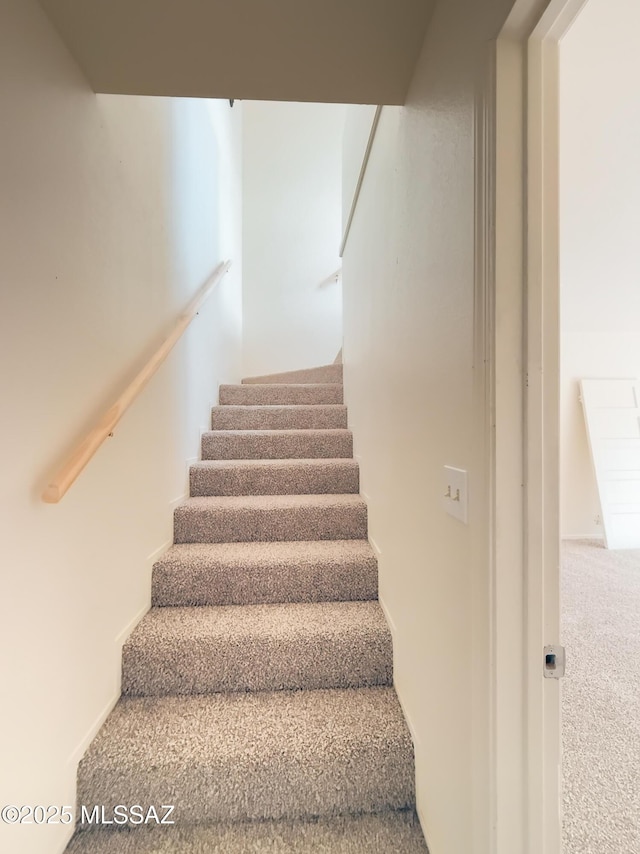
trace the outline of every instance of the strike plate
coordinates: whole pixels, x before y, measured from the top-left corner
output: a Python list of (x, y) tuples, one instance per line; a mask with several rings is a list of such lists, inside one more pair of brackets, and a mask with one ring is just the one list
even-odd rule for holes
[(566, 656), (564, 647), (559, 645), (550, 645), (544, 647), (543, 672), (545, 678), (559, 679), (565, 675), (565, 670)]

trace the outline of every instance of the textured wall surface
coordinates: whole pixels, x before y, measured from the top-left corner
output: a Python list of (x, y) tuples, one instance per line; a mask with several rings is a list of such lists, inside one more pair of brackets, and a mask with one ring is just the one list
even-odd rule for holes
[(341, 284), (327, 278), (340, 267), (339, 249), (341, 237), (341, 149), (345, 108), (341, 105), (244, 102), (243, 167), (243, 256), (244, 375), (252, 375), (305, 368), (333, 362), (342, 344), (342, 303)]
[(435, 0), (307, 0), (302, 4), (295, 0), (240, 0), (234, 3), (211, 3), (200, 0), (159, 0), (133, 4), (128, 0), (89, 0), (80, 4), (72, 0), (39, 0), (65, 38), (97, 92), (177, 96), (347, 103), (402, 103)]
[[(472, 814), (487, 792), (487, 772), (478, 773), (477, 757), (488, 763), (489, 741), (480, 721), (488, 705), (489, 680), (481, 678), (489, 655), (473, 650), (475, 625), (487, 619), (489, 591), (475, 572), (472, 545), (486, 504), (478, 439), (483, 416), (474, 403), (477, 379), (474, 370), (474, 103), (486, 57), (486, 44), (496, 36), (510, 3), (492, 2), (480, 6), (465, 0), (437, 5), (404, 109), (384, 106), (344, 256), (344, 345), (345, 393), (356, 456), (361, 464), (361, 487), (369, 507), (370, 535), (380, 555), (380, 593), (394, 632), (395, 683), (416, 741), (418, 807), (427, 842), (433, 854), (460, 854), (487, 850), (487, 826), (474, 830)], [(465, 526), (443, 512), (442, 466), (464, 467), (469, 473), (469, 526)]]
[(640, 162), (637, 155), (640, 145), (640, 101), (638, 97), (639, 66), (636, 34), (640, 25), (640, 7), (625, 0), (590, 0), (561, 44), (560, 77), (561, 135), (560, 139), (562, 376), (561, 380), (562, 534), (569, 537), (603, 537), (599, 501), (579, 397), (578, 379), (585, 377), (640, 377)]
[[(0, 630), (3, 653), (0, 722), (0, 803), (5, 804), (75, 804), (75, 764), (100, 720), (119, 693), (121, 639), (149, 603), (151, 558), (171, 537), (171, 503), (186, 491), (186, 460), (197, 455), (200, 428), (205, 426), (218, 383), (239, 379), (241, 334), (240, 161), (240, 112), (227, 104), (94, 95), (43, 13), (33, 0), (3, 0), (0, 33), (0, 106), (3, 127), (0, 148), (0, 387), (2, 391), (1, 502), (3, 556)], [(49, 475), (160, 342), (190, 298), (222, 257), (233, 257), (234, 267), (146, 390), (59, 505), (44, 505), (39, 498)], [(52, 854), (64, 845), (65, 826), (23, 827), (0, 825), (1, 850)]]

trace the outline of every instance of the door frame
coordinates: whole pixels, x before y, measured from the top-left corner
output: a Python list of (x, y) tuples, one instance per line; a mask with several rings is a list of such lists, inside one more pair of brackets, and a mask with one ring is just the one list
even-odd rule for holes
[[(559, 44), (588, 0), (517, 0), (499, 37), (496, 52), (496, 321), (495, 325), (496, 415), (495, 505), (497, 542), (494, 571), (496, 595), (494, 619), (496, 638), (495, 751), (496, 853), (560, 854), (562, 846), (561, 825), (561, 752), (560, 681), (543, 677), (543, 647), (560, 642), (559, 407), (560, 338), (559, 327)], [(520, 662), (519, 675), (503, 669), (515, 660)], [(514, 447), (512, 435), (517, 434), (521, 448)], [(507, 724), (502, 733), (500, 719)]]

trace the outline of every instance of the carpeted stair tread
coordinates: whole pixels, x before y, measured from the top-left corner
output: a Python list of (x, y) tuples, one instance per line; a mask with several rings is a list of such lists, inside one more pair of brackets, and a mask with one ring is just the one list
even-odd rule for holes
[(206, 693), (225, 691), (272, 691), (284, 689), (344, 688), (390, 684), (392, 679), (392, 649), (390, 633), (379, 603), (373, 602), (340, 602), (170, 608), (152, 608), (137, 626), (123, 648), (122, 691), (124, 695), (150, 695)]
[(247, 496), (199, 497), (189, 498), (174, 510), (174, 539), (175, 543), (196, 542), (222, 542), (287, 540), (364, 539), (367, 535), (367, 507), (360, 495), (249, 495)]
[(202, 434), (202, 459), (236, 459), (351, 458), (353, 454), (353, 440), (351, 431), (344, 429), (307, 429), (303, 430), (267, 430), (209, 431)]
[(174, 545), (153, 565), (151, 608), (123, 646), (122, 697), (97, 734), (78, 766), (77, 803), (100, 806), (108, 817), (116, 804), (175, 805), (174, 826), (79, 829), (66, 850), (72, 854), (371, 854), (428, 854), (415, 812), (413, 744), (392, 684), (392, 639), (377, 598), (377, 559), (367, 539), (367, 507), (359, 493), (359, 472), (343, 399), (342, 364), (244, 379), (240, 385), (222, 385), (201, 445), (202, 461), (190, 467), (191, 496), (174, 510)]
[(226, 405), (213, 407), (211, 413), (211, 429), (216, 430), (240, 430), (244, 429), (261, 430), (312, 429), (345, 429), (347, 425), (347, 407), (341, 404), (317, 405)]
[(328, 365), (306, 369), (297, 370), (266, 375), (243, 378), (241, 382), (244, 384), (273, 384), (284, 383), (288, 384), (297, 383), (333, 383), (342, 384), (343, 380), (343, 364), (331, 364)]
[(104, 805), (108, 809), (118, 804), (176, 804), (176, 822), (183, 823), (300, 817), (414, 808), (415, 802), (412, 742), (393, 688), (371, 688), (239, 693), (121, 699), (79, 763), (78, 776), (78, 803)]
[(298, 384), (257, 384), (219, 385), (219, 404), (252, 405), (333, 404), (343, 404), (343, 385), (334, 383), (300, 383)]
[(319, 459), (275, 460), (227, 460), (219, 461), (205, 460), (190, 466), (190, 496), (272, 495), (295, 494), (338, 494), (359, 493), (359, 464), (351, 459)]
[(152, 582), (152, 605), (157, 606), (246, 604), (306, 601), (369, 600), (377, 598), (377, 561), (368, 540), (324, 540), (326, 541), (210, 543), (177, 544), (171, 547), (153, 567)]
[(428, 854), (417, 818), (412, 810), (402, 811), (387, 811), (375, 814), (347, 815), (303, 821), (260, 821), (237, 823), (221, 823), (207, 826), (139, 827), (116, 833), (100, 830), (77, 833), (67, 850), (67, 854)]

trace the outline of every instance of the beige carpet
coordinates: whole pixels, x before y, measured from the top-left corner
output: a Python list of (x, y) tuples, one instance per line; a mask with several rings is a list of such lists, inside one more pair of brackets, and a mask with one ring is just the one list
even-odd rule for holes
[(213, 408), (211, 428), (202, 438), (202, 461), (191, 467), (190, 497), (174, 510), (174, 546), (153, 566), (152, 607), (128, 638), (123, 648), (122, 697), (83, 757), (78, 770), (78, 803), (105, 806), (107, 819), (118, 806), (175, 804), (175, 827), (97, 827), (87, 822), (67, 848), (74, 854), (290, 854), (426, 854), (427, 850), (415, 812), (414, 754), (410, 735), (393, 687), (392, 637), (377, 599), (377, 561), (367, 539), (367, 508), (359, 493), (359, 469), (353, 458), (339, 365), (314, 370), (261, 378), (220, 389), (220, 406)]
[(608, 551), (598, 541), (566, 541), (563, 545), (562, 580), (562, 630), (568, 658), (566, 678), (563, 683), (564, 854), (640, 854), (640, 550)]
[(129, 831), (94, 831), (77, 834), (67, 851), (68, 854), (177, 854), (425, 854), (426, 850), (420, 827), (413, 813), (395, 811), (383, 814), (350, 816), (306, 821), (276, 821), (169, 828), (139, 828)]

